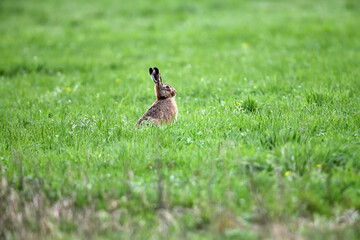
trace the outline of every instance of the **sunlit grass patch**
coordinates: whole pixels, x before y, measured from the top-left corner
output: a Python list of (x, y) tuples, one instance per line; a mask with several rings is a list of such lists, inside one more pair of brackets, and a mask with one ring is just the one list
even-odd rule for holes
[(316, 105), (321, 106), (325, 104), (329, 104), (333, 103), (333, 99), (331, 99), (331, 97), (324, 93), (311, 90), (312, 91), (307, 92), (306, 95), (306, 99), (307, 103)]
[(238, 102), (235, 103), (235, 105), (239, 110), (251, 113), (257, 111), (258, 107), (258, 105), (256, 101), (249, 96), (249, 97), (242, 101)]

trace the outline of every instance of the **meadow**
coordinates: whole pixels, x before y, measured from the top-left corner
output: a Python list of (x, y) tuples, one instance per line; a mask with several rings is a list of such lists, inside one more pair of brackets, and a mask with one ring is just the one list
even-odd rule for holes
[[(0, 8), (0, 239), (328, 239), (360, 239), (360, 29), (360, 2), (356, 0), (279, 0), (139, 1), (1, 0)], [(134, 124), (155, 100), (154, 85), (148, 73), (148, 67), (159, 67), (164, 82), (171, 84), (177, 91), (178, 119), (173, 125), (135, 129)]]

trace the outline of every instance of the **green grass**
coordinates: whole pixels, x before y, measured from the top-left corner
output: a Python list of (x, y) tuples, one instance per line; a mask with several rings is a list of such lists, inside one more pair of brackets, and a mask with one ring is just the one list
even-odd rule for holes
[[(0, 9), (0, 239), (72, 238), (130, 239), (264, 239), (360, 239), (360, 72), (360, 4), (357, 0), (235, 1), (47, 1), (1, 0)], [(177, 88), (178, 122), (172, 125), (155, 128), (134, 129), (134, 125), (155, 99), (153, 85), (147, 69), (155, 66), (160, 69), (164, 81)]]

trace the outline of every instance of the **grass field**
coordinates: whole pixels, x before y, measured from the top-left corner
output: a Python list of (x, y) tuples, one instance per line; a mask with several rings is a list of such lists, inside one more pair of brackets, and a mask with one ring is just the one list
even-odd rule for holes
[[(0, 8), (0, 239), (304, 239), (360, 239), (360, 2), (356, 0), (192, 1), (84, 1), (1, 0)], [(136, 129), (134, 125), (155, 99), (153, 85), (147, 69), (155, 66), (160, 69), (164, 81), (177, 88), (178, 122), (168, 126)]]

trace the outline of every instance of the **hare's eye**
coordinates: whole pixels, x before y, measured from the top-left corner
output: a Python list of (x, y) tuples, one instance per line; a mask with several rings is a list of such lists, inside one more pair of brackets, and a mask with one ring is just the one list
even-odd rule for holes
[(167, 86), (165, 87), (168, 89), (171, 87)]

